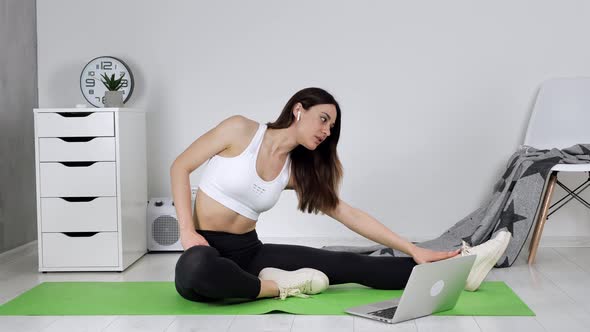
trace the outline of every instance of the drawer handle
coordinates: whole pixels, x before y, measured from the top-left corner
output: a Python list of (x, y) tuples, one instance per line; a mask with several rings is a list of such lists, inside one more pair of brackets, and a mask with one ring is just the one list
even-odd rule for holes
[(96, 138), (97, 137), (57, 137), (60, 139), (66, 142), (88, 142)]
[(95, 161), (89, 161), (87, 162), (58, 162), (61, 164), (67, 167), (85, 167), (90, 166), (95, 163), (97, 162)]
[(90, 116), (88, 115), (95, 113), (93, 112), (55, 112), (58, 114), (62, 116), (63, 117), (83, 117)]
[(91, 237), (99, 233), (97, 232), (64, 232), (61, 234), (63, 234), (69, 237)]
[(69, 202), (89, 202), (94, 200), (98, 198), (99, 197), (59, 197), (62, 199)]

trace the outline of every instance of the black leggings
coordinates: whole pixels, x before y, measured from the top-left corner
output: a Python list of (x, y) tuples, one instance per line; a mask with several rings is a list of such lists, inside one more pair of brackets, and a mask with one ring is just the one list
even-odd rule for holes
[(346, 252), (337, 252), (297, 245), (263, 244), (258, 238), (255, 230), (244, 234), (234, 234), (223, 232), (197, 230), (209, 242), (210, 246), (194, 246), (182, 253), (175, 267), (175, 286), (181, 296), (191, 301), (207, 302), (229, 298), (241, 298), (254, 299), (259, 295), (261, 284), (257, 274), (265, 267), (273, 267), (290, 271), (305, 267), (320, 270), (328, 276), (330, 284), (355, 283), (378, 289), (403, 289), (408, 281), (412, 269), (416, 264), (411, 257), (378, 257)]

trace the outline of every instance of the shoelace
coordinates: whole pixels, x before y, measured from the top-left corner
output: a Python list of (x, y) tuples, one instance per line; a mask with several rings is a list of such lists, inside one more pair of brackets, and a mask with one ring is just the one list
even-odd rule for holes
[[(471, 254), (470, 248), (471, 250), (473, 247), (469, 245), (463, 240), (462, 241), (462, 248), (461, 253), (464, 254)], [(496, 238), (489, 240), (490, 241), (496, 240)]]
[(309, 282), (305, 282), (298, 285), (291, 286), (289, 287), (279, 288), (280, 298), (281, 300), (285, 300), (288, 296), (293, 296), (301, 298), (309, 298), (310, 296), (302, 292), (310, 291), (310, 286)]
[(281, 288), (279, 289), (280, 295), (280, 300), (285, 300), (288, 296), (292, 296), (302, 298), (308, 298), (311, 296), (304, 294), (303, 294), (299, 288), (292, 288), (288, 287), (286, 288)]
[(463, 239), (462, 244), (461, 253), (464, 254), (470, 254), (470, 249), (473, 247), (469, 246)]

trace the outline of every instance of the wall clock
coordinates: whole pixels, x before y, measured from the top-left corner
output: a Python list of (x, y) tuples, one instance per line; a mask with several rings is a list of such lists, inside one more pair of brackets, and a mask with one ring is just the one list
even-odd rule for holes
[(119, 91), (123, 91), (123, 101), (127, 102), (132, 94), (134, 86), (134, 80), (133, 75), (129, 67), (120, 59), (110, 56), (101, 56), (90, 60), (83, 69), (80, 76), (80, 87), (83, 95), (89, 103), (96, 107), (104, 107), (104, 96), (107, 89), (101, 81), (103, 73), (110, 77), (113, 73), (117, 80), (124, 72), (123, 85)]

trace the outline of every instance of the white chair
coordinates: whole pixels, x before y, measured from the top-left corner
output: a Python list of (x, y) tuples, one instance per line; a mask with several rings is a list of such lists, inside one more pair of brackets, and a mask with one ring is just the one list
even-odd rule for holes
[[(590, 130), (588, 126), (590, 122), (590, 77), (581, 77), (579, 78), (560, 78), (548, 80), (541, 85), (529, 122), (525, 138), (524, 144), (539, 149), (566, 148), (576, 144), (590, 144)], [(528, 263), (533, 265), (537, 251), (544, 225), (549, 216), (574, 198), (590, 209), (590, 204), (578, 195), (589, 186), (590, 178), (583, 183), (575, 189), (571, 190), (561, 183), (557, 178), (558, 172), (590, 172), (590, 164), (556, 164), (550, 171), (542, 198), (542, 202), (531, 241)], [(562, 187), (568, 194), (550, 206), (551, 197), (556, 183)], [(549, 210), (570, 196), (568, 200), (551, 212)]]

